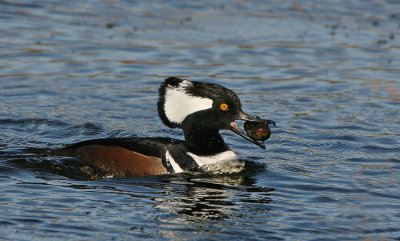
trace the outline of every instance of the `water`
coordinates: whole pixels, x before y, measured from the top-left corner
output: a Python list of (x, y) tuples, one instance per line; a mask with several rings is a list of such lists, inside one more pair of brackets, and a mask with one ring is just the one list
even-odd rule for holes
[[(206, 240), (400, 240), (400, 181), (399, 177), (400, 71), (400, 5), (398, 1), (200, 1), (144, 2), (109, 1), (0, 1), (0, 237), (4, 240), (128, 240), (137, 239)], [(86, 180), (79, 171), (80, 163), (73, 159), (43, 157), (30, 152), (29, 148), (53, 148), (83, 140), (105, 137), (150, 136), (168, 136), (182, 139), (182, 131), (165, 128), (157, 116), (156, 105), (158, 84), (169, 75), (221, 84), (236, 91), (242, 100), (245, 111), (277, 122), (265, 151), (228, 132), (223, 132), (226, 141), (241, 158), (254, 164), (254, 170), (242, 175), (207, 175), (191, 174), (131, 179)]]

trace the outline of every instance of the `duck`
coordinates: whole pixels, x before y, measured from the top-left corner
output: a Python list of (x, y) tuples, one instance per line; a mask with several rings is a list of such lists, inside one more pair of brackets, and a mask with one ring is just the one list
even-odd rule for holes
[(238, 156), (230, 149), (220, 134), (220, 130), (229, 130), (265, 150), (264, 143), (248, 136), (243, 132), (235, 121), (240, 120), (255, 123), (264, 123), (267, 127), (270, 123), (275, 126), (275, 122), (246, 114), (242, 109), (242, 105), (238, 95), (231, 90), (220, 85), (212, 83), (193, 81), (176, 77), (169, 77), (159, 86), (159, 98), (157, 104), (158, 114), (163, 124), (170, 128), (178, 128), (183, 130), (184, 140), (164, 137), (107, 138), (87, 140), (54, 149), (50, 154), (54, 156), (64, 156), (77, 158), (84, 163), (101, 171), (108, 177), (144, 177), (148, 176), (201, 171), (208, 165), (218, 164), (233, 160), (238, 160)]

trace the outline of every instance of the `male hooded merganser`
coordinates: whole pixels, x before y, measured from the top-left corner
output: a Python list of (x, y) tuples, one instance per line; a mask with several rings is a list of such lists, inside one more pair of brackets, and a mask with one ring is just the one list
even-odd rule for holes
[(109, 138), (84, 141), (51, 151), (51, 155), (76, 157), (87, 164), (99, 168), (107, 174), (116, 177), (138, 177), (190, 171), (199, 171), (205, 166), (223, 161), (237, 159), (235, 153), (228, 148), (218, 130), (228, 129), (264, 149), (264, 144), (244, 134), (234, 120), (242, 120), (276, 125), (273, 121), (251, 116), (243, 112), (240, 100), (234, 92), (220, 85), (208, 83), (191, 81), (174, 77), (169, 77), (162, 83), (159, 89), (158, 114), (164, 124), (171, 128), (180, 128), (184, 131), (185, 141), (168, 138)]

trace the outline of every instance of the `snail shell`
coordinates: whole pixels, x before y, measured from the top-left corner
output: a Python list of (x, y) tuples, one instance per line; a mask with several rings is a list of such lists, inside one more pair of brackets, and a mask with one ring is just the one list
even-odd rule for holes
[(244, 128), (248, 136), (254, 140), (260, 141), (264, 141), (268, 139), (269, 139), (270, 135), (271, 135), (271, 131), (267, 124), (265, 123), (256, 122), (246, 121), (244, 124)]

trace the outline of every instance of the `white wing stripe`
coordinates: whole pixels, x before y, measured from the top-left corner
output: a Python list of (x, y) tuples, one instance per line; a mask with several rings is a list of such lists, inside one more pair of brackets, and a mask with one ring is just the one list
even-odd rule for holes
[(179, 173), (183, 172), (183, 171), (179, 165), (175, 161), (172, 157), (170, 153), (167, 151), (166, 150), (165, 157), (167, 162), (170, 163), (175, 173)]

